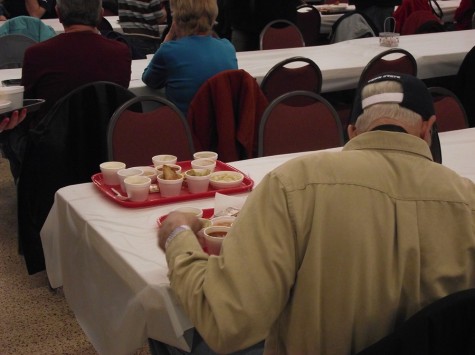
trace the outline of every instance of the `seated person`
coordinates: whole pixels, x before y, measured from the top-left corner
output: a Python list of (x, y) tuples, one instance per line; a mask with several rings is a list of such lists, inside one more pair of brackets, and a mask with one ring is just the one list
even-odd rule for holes
[(127, 88), (130, 82), (131, 70), (131, 57), (128, 47), (122, 42), (107, 39), (100, 35), (97, 27), (103, 12), (100, 0), (57, 0), (56, 10), (60, 21), (63, 25), (65, 32), (50, 39), (31, 46), (26, 50), (22, 70), (22, 84), (25, 89), (24, 95), (26, 99), (45, 99), (45, 102), (37, 112), (33, 113), (28, 125), (23, 124), (11, 133), (7, 144), (6, 151), (14, 176), (19, 173), (22, 157), (22, 147), (27, 129), (35, 126), (54, 104), (59, 99), (80, 86), (96, 81), (110, 81)]
[[(368, 17), (372, 21), (373, 25), (377, 28), (378, 32), (389, 31), (393, 31), (393, 28), (384, 28), (386, 18), (392, 17), (396, 5), (401, 5), (403, 0), (350, 0), (348, 4), (354, 4), (356, 11), (362, 13)], [(393, 26), (393, 22), (388, 21), (387, 26)]]
[(203, 251), (196, 235), (202, 224), (196, 217), (178, 212), (171, 212), (158, 231), (159, 246), (166, 254), (171, 288), (204, 341), (217, 353), (228, 353), (242, 349), (265, 339), (265, 354), (322, 354), (343, 355), (354, 354), (388, 334), (421, 308), (451, 293), (475, 287), (475, 183), (433, 160), (430, 149), (431, 133), (436, 120), (431, 96), (421, 79), (404, 74), (386, 73), (370, 80), (364, 86), (354, 105), (356, 121), (348, 127), (349, 141), (340, 152), (322, 151), (290, 160), (266, 175), (250, 194), (225, 239), (219, 256), (210, 256)]
[(197, 90), (207, 79), (224, 70), (237, 69), (237, 61), (235, 49), (229, 40), (215, 38), (212, 34), (212, 28), (218, 13), (216, 0), (171, 0), (170, 4), (173, 15), (172, 25), (162, 44), (143, 73), (142, 80), (148, 86), (154, 89), (165, 87), (166, 97), (176, 105), (186, 115), (188, 106)]
[(50, 1), (46, 0), (4, 0), (3, 5), (5, 9), (7, 18), (11, 18), (19, 16), (30, 16), (40, 18), (56, 18), (55, 6), (56, 2), (55, 0)]
[(167, 16), (165, 8), (163, 5), (163, 1), (159, 0), (150, 0), (146, 1), (136, 0), (118, 0), (118, 11), (120, 23), (124, 33), (135, 33), (144, 34), (157, 37), (160, 37), (159, 24), (166, 24), (167, 20)]

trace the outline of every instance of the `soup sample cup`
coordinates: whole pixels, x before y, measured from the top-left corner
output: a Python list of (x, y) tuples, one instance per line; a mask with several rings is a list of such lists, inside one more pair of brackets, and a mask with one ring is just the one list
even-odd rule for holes
[(166, 180), (163, 178), (163, 174), (157, 176), (157, 179), (161, 196), (164, 197), (171, 197), (180, 195), (181, 190), (183, 181), (183, 176), (180, 172), (179, 176), (181, 177), (178, 179), (170, 180)]
[(221, 247), (223, 240), (229, 231), (231, 227), (223, 226), (211, 226), (204, 229), (203, 233), (204, 239), (204, 243), (207, 250), (210, 255), (220, 255)]
[(143, 176), (146, 176), (150, 178), (152, 183), (156, 183), (157, 181), (157, 177), (158, 173), (156, 169), (154, 167), (150, 166), (140, 166), (135, 168), (140, 169), (143, 171)]
[(151, 179), (149, 177), (138, 175), (133, 176), (125, 177), (124, 182), (125, 188), (130, 201), (138, 202), (142, 202), (147, 200), (151, 183)]
[(100, 164), (100, 169), (103, 176), (104, 183), (107, 185), (119, 185), (120, 183), (119, 177), (117, 173), (120, 170), (126, 168), (126, 164), (122, 162), (114, 161), (107, 161), (109, 162), (104, 162)]
[(188, 188), (189, 192), (194, 193), (199, 193), (206, 192), (208, 189), (210, 178), (211, 173), (209, 169), (191, 169), (185, 172), (186, 181)]
[(160, 154), (162, 155), (157, 155), (152, 157), (152, 161), (154, 166), (156, 167), (160, 165), (167, 164), (176, 164), (177, 160), (177, 157), (173, 155), (165, 154)]
[(198, 151), (200, 152), (195, 152), (193, 155), (194, 159), (206, 158), (207, 159), (217, 160), (218, 156), (218, 153), (211, 151)]
[(182, 206), (173, 210), (173, 212), (177, 212), (186, 213), (192, 214), (198, 218), (201, 218), (203, 214), (203, 210), (201, 208), (190, 206)]
[(157, 176), (162, 174), (163, 172), (163, 165), (165, 165), (169, 166), (177, 173), (181, 173), (182, 169), (183, 168), (179, 165), (175, 164), (161, 164), (157, 166), (155, 166), (155, 168), (157, 172)]
[(224, 226), (231, 227), (234, 222), (236, 218), (235, 216), (219, 216), (211, 219), (211, 222), (213, 226)]
[(214, 170), (216, 166), (216, 160), (211, 159), (207, 158), (199, 158), (201, 159), (196, 159), (191, 161), (191, 165), (193, 169), (207, 169), (211, 171), (209, 172), (214, 172)]
[(133, 176), (143, 175), (143, 170), (138, 168), (126, 168), (118, 171), (117, 173), (122, 191), (126, 192), (124, 181), (126, 177)]

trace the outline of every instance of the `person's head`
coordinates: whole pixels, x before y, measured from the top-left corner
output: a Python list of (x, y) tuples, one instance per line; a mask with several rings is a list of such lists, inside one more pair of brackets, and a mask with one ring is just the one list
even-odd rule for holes
[(172, 13), (173, 19), (181, 37), (199, 34), (210, 34), (218, 14), (217, 0), (170, 0), (170, 6)]
[(79, 25), (83, 25), (95, 27), (100, 23), (103, 12), (101, 0), (56, 0), (56, 8), (57, 14), (61, 22), (64, 26)]
[(351, 121), (347, 131), (350, 138), (362, 133), (373, 130), (379, 126), (386, 125), (398, 126), (408, 133), (419, 137), (425, 140), (430, 144), (431, 129), (435, 121), (434, 107), (432, 98), (424, 83), (419, 79), (410, 75), (395, 73), (386, 73), (369, 80), (361, 89), (356, 98)]

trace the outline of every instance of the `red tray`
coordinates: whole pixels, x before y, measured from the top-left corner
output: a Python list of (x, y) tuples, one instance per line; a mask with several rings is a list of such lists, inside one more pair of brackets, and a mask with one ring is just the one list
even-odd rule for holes
[[(228, 188), (215, 189), (210, 185), (207, 192), (191, 194), (188, 190), (184, 182), (180, 195), (169, 197), (162, 197), (160, 193), (150, 193), (147, 200), (142, 202), (125, 201), (117, 199), (115, 194), (110, 188), (114, 188), (122, 192), (125, 196), (125, 192), (121, 190), (120, 185), (110, 186), (104, 184), (102, 173), (96, 173), (91, 177), (92, 181), (102, 193), (113, 201), (125, 207), (143, 207), (154, 206), (169, 203), (212, 197), (218, 192), (225, 194), (234, 194), (252, 190), (254, 183), (254, 181), (243, 173), (244, 178), (240, 186)], [(236, 171), (242, 173), (241, 171), (225, 163), (218, 160), (216, 163), (215, 171)], [(187, 170), (191, 169), (191, 161), (176, 162), (181, 166), (183, 172)]]

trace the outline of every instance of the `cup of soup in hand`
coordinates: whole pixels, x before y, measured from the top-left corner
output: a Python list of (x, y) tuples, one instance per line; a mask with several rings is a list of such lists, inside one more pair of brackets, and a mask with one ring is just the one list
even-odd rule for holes
[(207, 250), (210, 255), (220, 255), (221, 245), (223, 241), (230, 229), (230, 227), (226, 226), (211, 226), (204, 229), (203, 233), (204, 237), (204, 243)]

